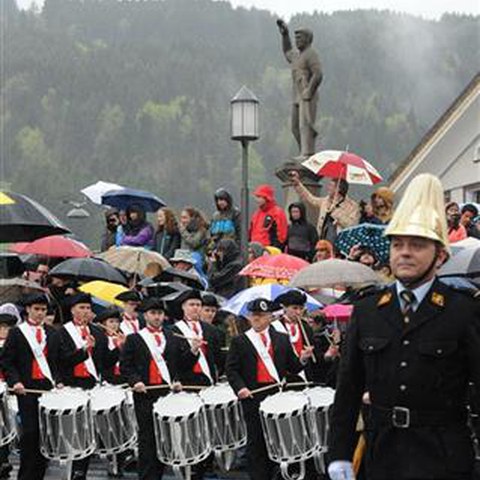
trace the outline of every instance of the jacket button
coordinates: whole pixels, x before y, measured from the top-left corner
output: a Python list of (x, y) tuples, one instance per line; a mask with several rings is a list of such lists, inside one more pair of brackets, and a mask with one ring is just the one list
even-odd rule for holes
[(375, 346), (371, 345), (369, 347), (368, 345), (368, 350), (371, 351), (375, 348), (373, 347)]
[(402, 384), (401, 386), (400, 384), (400, 389), (401, 391), (405, 391), (407, 390), (407, 386)]
[(404, 368), (408, 366), (406, 365), (408, 365), (406, 361), (402, 361), (400, 364), (401, 367)]
[(437, 349), (436, 353), (440, 355), (444, 352), (443, 351), (442, 349)]
[(404, 346), (408, 346), (410, 343), (410, 341), (408, 340), (404, 340), (403, 343)]

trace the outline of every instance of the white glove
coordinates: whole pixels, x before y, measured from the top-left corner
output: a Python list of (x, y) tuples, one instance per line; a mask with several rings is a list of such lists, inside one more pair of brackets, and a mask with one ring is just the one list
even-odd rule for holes
[(353, 466), (352, 462), (340, 460), (341, 461), (335, 461), (329, 464), (328, 469), (328, 473), (331, 479), (332, 480), (355, 480), (355, 475), (353, 470)]

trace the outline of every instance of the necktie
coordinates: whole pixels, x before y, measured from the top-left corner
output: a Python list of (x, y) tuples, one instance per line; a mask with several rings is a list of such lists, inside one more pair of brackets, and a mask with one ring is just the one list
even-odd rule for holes
[(39, 344), (43, 343), (42, 342), (42, 331), (41, 327), (37, 327), (36, 330), (36, 339)]
[(260, 333), (260, 336), (262, 341), (264, 345), (267, 349), (268, 351), (268, 343), (267, 338), (265, 333)]
[(401, 299), (403, 300), (404, 304), (402, 311), (404, 318), (405, 325), (406, 323), (407, 325), (410, 321), (410, 316), (413, 311), (413, 305), (415, 304), (416, 298), (414, 293), (410, 290), (403, 290), (400, 294)]
[(200, 335), (199, 334), (199, 330), (198, 327), (197, 322), (191, 322), (190, 324), (196, 336)]

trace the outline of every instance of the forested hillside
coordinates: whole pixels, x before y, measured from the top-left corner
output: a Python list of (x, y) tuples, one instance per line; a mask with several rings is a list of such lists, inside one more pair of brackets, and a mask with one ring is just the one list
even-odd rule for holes
[[(261, 99), (261, 139), (253, 145), (252, 184), (269, 179), (275, 167), (296, 152), (289, 129), (290, 101), (290, 72), (282, 54), (274, 16), (267, 11), (232, 9), (229, 3), (206, 0), (125, 1), (109, 0), (47, 0), (42, 11), (18, 12), (13, 0), (5, 1), (1, 23), (4, 58), (1, 89), (3, 179), (15, 190), (31, 194), (53, 208), (89, 183), (101, 179), (154, 191), (174, 206), (192, 203), (208, 208), (213, 190), (222, 185), (231, 188), (238, 197), (240, 147), (229, 139), (229, 100), (244, 83)], [(373, 162), (386, 178), (436, 119), (478, 70), (479, 17), (445, 16), (438, 22), (387, 12), (357, 11), (294, 17), (290, 23), (292, 28), (301, 25), (312, 27), (325, 74), (320, 93), (320, 148), (349, 148)]]

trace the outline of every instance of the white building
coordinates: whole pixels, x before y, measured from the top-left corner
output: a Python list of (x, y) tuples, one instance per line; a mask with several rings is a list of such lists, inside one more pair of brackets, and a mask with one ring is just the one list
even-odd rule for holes
[(402, 193), (412, 178), (418, 174), (428, 172), (437, 175), (441, 180), (444, 187), (446, 201), (455, 201), (459, 203), (470, 202), (480, 203), (480, 73), (478, 73), (446, 111), (426, 134), (421, 141), (397, 169), (389, 179), (390, 187), (396, 192)]

